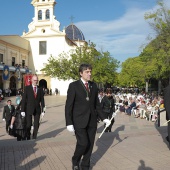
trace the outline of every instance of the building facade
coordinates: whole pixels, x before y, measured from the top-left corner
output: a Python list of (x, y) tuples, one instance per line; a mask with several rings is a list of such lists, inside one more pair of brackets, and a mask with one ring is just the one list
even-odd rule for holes
[[(68, 86), (71, 81), (58, 80), (57, 78), (52, 78), (45, 76), (41, 69), (45, 67), (48, 62), (48, 57), (52, 56), (57, 58), (62, 52), (70, 53), (74, 52), (75, 48), (83, 46), (86, 42), (83, 33), (73, 24), (71, 24), (67, 27), (64, 30), (60, 31), (60, 22), (56, 18), (54, 14), (54, 9), (56, 4), (55, 0), (32, 0), (31, 4), (33, 5), (34, 9), (34, 15), (33, 20), (28, 26), (28, 32), (23, 32), (22, 36), (0, 36), (0, 54), (2, 62), (9, 66), (10, 76), (6, 81), (2, 78), (1, 87), (3, 84), (3, 88), (10, 87), (10, 79), (13, 75), (15, 77), (12, 69), (13, 65), (12, 61), (13, 61), (15, 57), (15, 62), (21, 65), (26, 65), (20, 69), (21, 73), (21, 77), (25, 74), (31, 73), (33, 74), (37, 74), (40, 80), (39, 85), (45, 88), (52, 89), (53, 93), (56, 87), (59, 91), (60, 95), (66, 95)], [(18, 82), (16, 78), (16, 89), (22, 87), (22, 78)], [(2, 71), (1, 76), (3, 76), (3, 68), (1, 68)], [(3, 45), (6, 44), (7, 46)], [(24, 67), (27, 66), (27, 68)]]
[(22, 78), (24, 74), (31, 73), (31, 71), (28, 67), (29, 57), (29, 42), (19, 36), (12, 36), (14, 35), (8, 36), (4, 36), (0, 35), (0, 88), (3, 89), (7, 89), (9, 88), (13, 90), (21, 88), (23, 86), (23, 82)]

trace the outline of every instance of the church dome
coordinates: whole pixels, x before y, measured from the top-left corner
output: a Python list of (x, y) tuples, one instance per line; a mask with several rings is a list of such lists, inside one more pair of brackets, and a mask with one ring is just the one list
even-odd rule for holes
[(85, 41), (85, 39), (83, 34), (81, 30), (77, 28), (74, 24), (70, 24), (70, 25), (66, 27), (65, 31), (68, 38), (74, 41), (80, 40), (81, 41)]

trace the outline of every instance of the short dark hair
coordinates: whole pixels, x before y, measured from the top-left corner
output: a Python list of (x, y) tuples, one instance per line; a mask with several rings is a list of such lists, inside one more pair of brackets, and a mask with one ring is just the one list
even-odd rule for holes
[(9, 102), (10, 101), (11, 102), (10, 98), (9, 100), (6, 101)]
[(105, 90), (101, 89), (100, 88), (99, 93), (104, 92), (104, 91)]
[(92, 70), (92, 66), (90, 64), (86, 64), (84, 63), (80, 65), (79, 70), (79, 74), (81, 71), (81, 73), (85, 70), (89, 69)]
[(107, 88), (106, 90), (106, 94), (112, 94), (112, 89), (111, 88)]

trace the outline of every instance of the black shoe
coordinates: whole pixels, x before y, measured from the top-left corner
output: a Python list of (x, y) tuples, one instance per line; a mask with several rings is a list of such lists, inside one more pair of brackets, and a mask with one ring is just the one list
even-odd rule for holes
[(82, 165), (81, 170), (89, 170), (89, 167), (85, 167), (83, 166)]
[(26, 138), (28, 139), (26, 140), (30, 140), (30, 136)]
[(166, 139), (169, 143), (169, 137), (167, 135)]
[(21, 138), (17, 138), (17, 141), (21, 141)]
[(33, 136), (32, 139), (34, 139), (34, 140), (38, 137)]
[(80, 168), (77, 164), (76, 166), (74, 166), (73, 165), (72, 170), (80, 170)]

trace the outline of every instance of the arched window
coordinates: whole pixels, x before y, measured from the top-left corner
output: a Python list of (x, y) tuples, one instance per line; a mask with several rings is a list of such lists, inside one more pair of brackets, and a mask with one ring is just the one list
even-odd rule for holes
[(42, 11), (40, 9), (38, 12), (38, 20), (42, 20)]
[(50, 10), (48, 8), (46, 11), (46, 19), (50, 19)]

